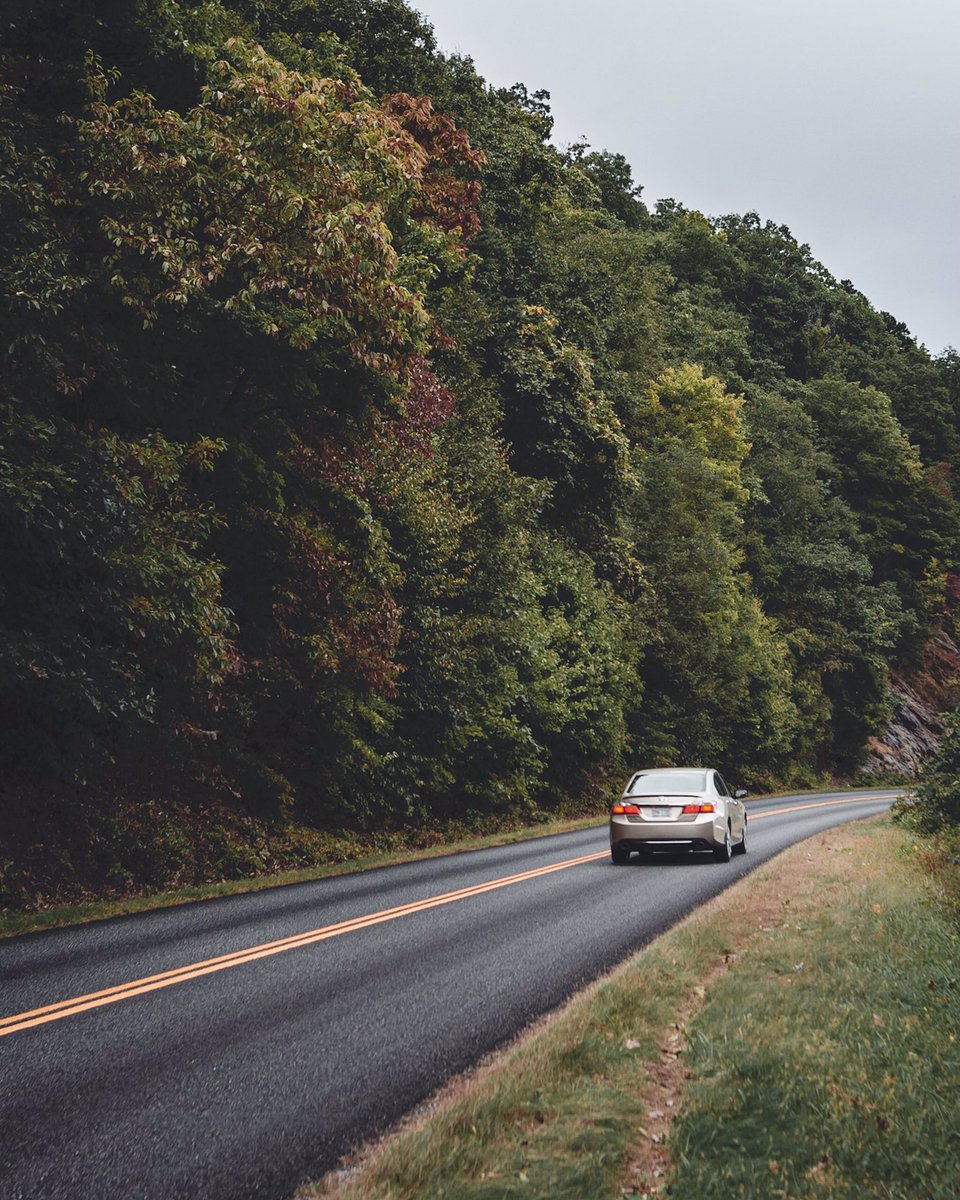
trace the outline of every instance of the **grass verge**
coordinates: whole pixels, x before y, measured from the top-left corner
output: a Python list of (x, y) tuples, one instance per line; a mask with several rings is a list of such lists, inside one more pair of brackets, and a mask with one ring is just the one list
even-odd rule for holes
[(150, 893), (53, 907), (32, 912), (0, 914), (0, 940), (29, 932), (78, 924), (119, 916), (267, 889), (479, 849), (568, 832), (603, 824), (607, 819), (605, 814), (540, 823), (535, 825), (503, 830), (484, 836), (475, 835), (430, 846), (422, 846), (371, 853), (347, 860), (244, 878), (217, 881)]
[(700, 1197), (831, 1197), (954, 1200), (960, 1175), (960, 1096), (958, 948), (957, 929), (920, 864), (916, 838), (886, 821), (838, 828), (795, 847), (713, 901), (468, 1077), (453, 1083), (391, 1136), (358, 1154), (355, 1163), (298, 1193), (299, 1199), (374, 1200), (498, 1200), (515, 1196), (578, 1200), (626, 1195)]

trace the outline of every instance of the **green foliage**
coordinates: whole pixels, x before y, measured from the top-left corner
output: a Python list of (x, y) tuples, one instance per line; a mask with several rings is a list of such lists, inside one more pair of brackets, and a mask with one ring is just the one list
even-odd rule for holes
[(595, 189), (600, 205), (630, 229), (640, 228), (647, 223), (648, 212), (641, 199), (642, 186), (635, 183), (630, 165), (622, 154), (593, 150), (584, 142), (578, 142), (569, 148), (568, 154), (569, 160), (581, 169)]
[(208, 506), (198, 504), (190, 484), (213, 467), (218, 446), (208, 440), (186, 446), (169, 443), (159, 435), (131, 442), (102, 431), (86, 436), (60, 422), (26, 418), (11, 405), (0, 410), (4, 457), (0, 469), (0, 561), (3, 565), (0, 593), (0, 701), (9, 738), (4, 739), (3, 759), (13, 770), (42, 770), (50, 755), (56, 763), (65, 744), (76, 753), (94, 753), (99, 739), (163, 714), (187, 712), (216, 695), (230, 669), (232, 628), (220, 597), (221, 565), (205, 551), (217, 517)]
[(328, 53), (331, 33), (342, 45), (337, 52), (344, 52), (367, 85), (379, 94), (403, 91), (421, 95), (435, 91), (443, 75), (432, 29), (420, 14), (400, 0), (226, 0), (225, 7), (241, 15), (257, 38), (286, 60), (293, 44), (304, 48), (308, 54), (321, 56), (325, 68), (329, 70)]
[[(765, 610), (784, 631), (792, 662), (794, 688), (804, 728), (797, 755), (815, 772), (834, 764), (851, 771), (858, 764), (866, 738), (884, 718), (886, 665), (906, 621), (894, 585), (876, 581), (856, 513), (836, 491), (838, 464), (819, 439), (819, 431), (803, 406), (775, 393), (752, 388), (744, 410), (752, 445), (747, 467), (750, 495), (746, 516), (745, 561)], [(851, 486), (850, 501), (859, 506), (870, 492)]]
[(749, 496), (741, 473), (748, 449), (741, 419), (742, 398), (728, 394), (718, 379), (705, 376), (698, 366), (665, 371), (648, 391), (645, 445), (637, 451), (640, 486), (637, 521), (644, 550), (644, 565), (653, 590), (650, 645), (644, 666), (645, 696), (638, 739), (656, 758), (726, 760), (735, 746), (737, 772), (745, 773), (782, 769), (790, 762), (797, 716), (791, 696), (787, 656), (779, 645), (776, 628), (751, 594), (742, 566), (743, 508)]
[(502, 374), (504, 398), (505, 433), (510, 441), (514, 466), (523, 474), (552, 481), (552, 505), (561, 520), (570, 525), (573, 509), (580, 507), (579, 520), (591, 527), (623, 504), (628, 444), (612, 406), (596, 386), (589, 359), (581, 350), (558, 339), (555, 333), (557, 322), (543, 306), (525, 306), (516, 338), (505, 358)]
[[(191, 794), (235, 832), (222, 853), (204, 851), (207, 868), (236, 874), (268, 861), (242, 831), (307, 822), (316, 833), (459, 819), (468, 825), (566, 806), (641, 761), (716, 760), (733, 776), (760, 781), (855, 768), (884, 715), (888, 664), (908, 659), (945, 614), (960, 561), (960, 519), (950, 481), (960, 462), (957, 355), (932, 360), (897, 322), (826, 271), (787, 229), (750, 214), (711, 219), (668, 200), (649, 213), (623, 156), (584, 145), (555, 149), (548, 93), (488, 88), (469, 59), (441, 55), (425, 20), (400, 0), (179, 0), (79, 6), (47, 0), (10, 7), (0, 25), (0, 518), (0, 706), (9, 732), (0, 761), (15, 817), (6, 831), (22, 897), (45, 872), (104, 880), (114, 864), (127, 881), (175, 876), (189, 857), (172, 833), (151, 841), (130, 806)], [(58, 826), (72, 845), (118, 846), (116, 855), (52, 851)]]
[(375, 370), (388, 370), (399, 347), (421, 348), (428, 319), (421, 300), (428, 262), (401, 262), (393, 246), (386, 212), (400, 205), (411, 180), (419, 179), (425, 157), (351, 77), (318, 80), (289, 71), (257, 47), (231, 40), (228, 59), (212, 66), (213, 81), (185, 117), (160, 109), (142, 92), (108, 106), (105, 100), (107, 81), (103, 74), (91, 76), (91, 118), (78, 122), (80, 176), (103, 211), (99, 225), (110, 248), (102, 263), (111, 285), (148, 325), (161, 307), (202, 299), (261, 333), (282, 337), (299, 350), (321, 342)]

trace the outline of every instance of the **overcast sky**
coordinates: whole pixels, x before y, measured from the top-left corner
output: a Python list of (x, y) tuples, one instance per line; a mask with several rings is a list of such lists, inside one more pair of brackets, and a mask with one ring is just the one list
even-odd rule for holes
[(849, 277), (877, 308), (891, 311), (935, 354), (948, 345), (960, 348), (960, 3), (956, 0), (449, 0), (410, 0), (433, 25), (441, 49), (471, 56), (487, 82), (503, 87), (518, 81), (550, 91), (558, 146), (585, 137), (592, 146), (625, 154), (648, 204), (667, 196), (711, 215), (751, 210), (788, 227), (838, 279)]

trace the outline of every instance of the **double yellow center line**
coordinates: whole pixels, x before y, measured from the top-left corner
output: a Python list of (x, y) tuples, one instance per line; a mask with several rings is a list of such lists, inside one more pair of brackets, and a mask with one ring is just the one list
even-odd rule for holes
[[(106, 989), (62, 1001), (0, 1019), (0, 1037), (61, 1019), (247, 963), (500, 889), (605, 858), (608, 854), (607, 849), (600, 851), (372, 913), (134, 980)], [(862, 795), (853, 798), (809, 803), (751, 814), (750, 821), (812, 808), (828, 807), (862, 802), (883, 797)]]
[(887, 799), (892, 801), (895, 797), (878, 793), (879, 794), (862, 794), (841, 800), (833, 800), (805, 803), (788, 807), (777, 808), (757, 813), (748, 813), (748, 818), (751, 822), (768, 817), (782, 815), (805, 810), (840, 806), (876, 800)]

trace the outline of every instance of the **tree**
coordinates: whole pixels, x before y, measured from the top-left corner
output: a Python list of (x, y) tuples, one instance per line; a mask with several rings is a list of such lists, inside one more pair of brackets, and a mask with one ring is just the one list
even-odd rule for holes
[(867, 736), (885, 717), (886, 664), (906, 622), (899, 598), (892, 584), (876, 579), (857, 516), (840, 493), (837, 463), (818, 437), (818, 428), (799, 400), (753, 388), (744, 409), (752, 449), (746, 465), (750, 499), (746, 512), (746, 564), (765, 610), (776, 620), (791, 654), (795, 696), (803, 717), (802, 754), (810, 771), (822, 770), (833, 762), (850, 771), (859, 763)]
[(649, 727), (637, 733), (661, 758), (736, 761), (742, 771), (759, 770), (775, 754), (789, 760), (796, 722), (786, 658), (777, 645), (776, 631), (750, 594), (748, 580), (741, 570), (743, 509), (748, 497), (741, 470), (749, 448), (740, 418), (742, 398), (728, 394), (719, 380), (705, 376), (700, 368), (690, 366), (665, 371), (651, 387), (647, 398), (648, 430), (637, 456), (641, 498), (637, 514), (638, 552), (652, 588), (651, 643), (643, 668), (646, 701), (639, 717)]

